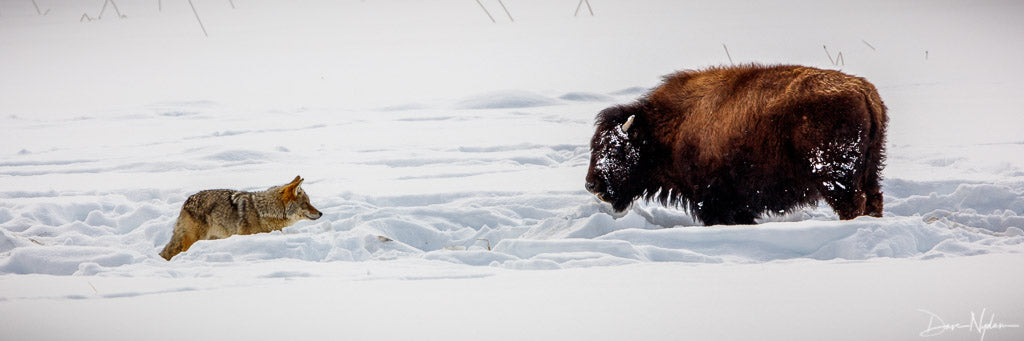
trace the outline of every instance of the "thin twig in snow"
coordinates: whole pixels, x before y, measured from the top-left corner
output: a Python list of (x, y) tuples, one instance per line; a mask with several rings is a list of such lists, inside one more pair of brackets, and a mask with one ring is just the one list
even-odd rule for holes
[(208, 34), (200, 19), (192, 1), (193, 0), (188, 0), (189, 3), (200, 26), (204, 34), (204, 36), (208, 37)]
[(514, 22), (514, 20), (510, 13), (507, 9), (505, 5), (503, 4), (502, 0), (498, 0), (499, 3), (507, 15), (509, 17), (510, 21)]
[(48, 15), (48, 14), (51, 10), (52, 9), (48, 9), (44, 11), (41, 11), (39, 6), (38, 5), (35, 0), (31, 0), (36, 10), (38, 15), (43, 16)]
[(591, 6), (589, 2), (589, 0), (580, 0), (580, 1), (576, 10), (574, 14), (574, 16), (578, 16), (578, 14), (583, 4), (586, 3), (589, 13), (590, 11), (591, 16), (595, 16)]
[(877, 50), (873, 45), (869, 43), (865, 40), (862, 40), (862, 42), (874, 51), (878, 51)]
[(83, 13), (82, 17), (80, 17), (80, 22), (86, 20), (90, 21), (102, 19), (107, 7), (108, 2), (112, 7), (119, 18), (123, 19), (127, 17), (127, 16), (120, 12), (119, 9), (114, 0), (105, 0), (98, 15), (95, 19), (87, 15), (87, 13)]
[(97, 18), (97, 20), (102, 19), (103, 13), (104, 13), (107, 6), (108, 1), (105, 0), (101, 8), (101, 10)]
[(490, 243), (489, 239), (481, 238), (476, 239), (479, 241), (485, 241), (487, 244), (487, 249), (488, 251), (492, 251), (491, 243)]
[(115, 0), (106, 0), (109, 1), (112, 5), (119, 18), (125, 18), (127, 17), (120, 12), (118, 7), (114, 1)]
[(835, 59), (833, 59), (829, 51), (828, 50), (827, 45), (823, 45), (823, 47), (830, 61), (833, 66), (845, 66), (845, 61), (843, 55), (841, 51), (839, 51)]
[(481, 0), (476, 0), (476, 1), (492, 22), (492, 23), (496, 23), (496, 21), (486, 8), (480, 1)]

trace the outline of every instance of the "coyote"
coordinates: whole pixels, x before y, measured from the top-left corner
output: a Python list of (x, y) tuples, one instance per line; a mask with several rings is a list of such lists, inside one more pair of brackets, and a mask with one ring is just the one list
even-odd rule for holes
[(300, 186), (304, 179), (297, 176), (289, 183), (282, 186), (276, 186), (260, 192), (248, 192), (223, 189), (205, 190), (192, 195), (185, 201), (175, 224), (171, 239), (159, 255), (168, 260), (179, 253), (187, 250), (196, 241), (226, 238), (232, 235), (245, 235), (280, 230), (302, 219), (316, 220), (323, 214), (312, 206), (307, 195)]

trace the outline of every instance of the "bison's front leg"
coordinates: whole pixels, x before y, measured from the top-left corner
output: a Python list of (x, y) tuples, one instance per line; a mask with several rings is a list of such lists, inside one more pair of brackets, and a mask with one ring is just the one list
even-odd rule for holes
[(710, 186), (708, 190), (698, 206), (700, 208), (695, 210), (696, 216), (707, 226), (723, 224), (726, 225), (743, 224), (747, 225), (756, 224), (755, 219), (759, 216), (751, 207), (750, 200), (743, 195), (742, 192), (730, 186), (718, 184)]
[(825, 199), (838, 215), (840, 219), (847, 220), (855, 218), (859, 216), (864, 215), (866, 199), (864, 192), (853, 190), (834, 190), (830, 189), (823, 194)]
[(751, 225), (755, 224), (756, 216), (748, 211), (731, 209), (731, 208), (722, 207), (720, 208), (709, 210), (697, 214), (697, 217), (703, 222), (705, 226), (720, 225)]

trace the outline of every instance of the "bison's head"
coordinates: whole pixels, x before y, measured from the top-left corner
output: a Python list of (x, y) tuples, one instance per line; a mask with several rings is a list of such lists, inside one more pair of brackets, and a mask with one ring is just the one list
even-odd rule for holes
[(603, 110), (597, 117), (596, 130), (591, 142), (591, 154), (590, 165), (586, 180), (586, 189), (602, 200), (611, 204), (616, 211), (622, 211), (628, 208), (632, 201), (643, 194), (645, 177), (642, 165), (643, 150), (645, 145), (640, 120), (628, 107), (617, 106)]

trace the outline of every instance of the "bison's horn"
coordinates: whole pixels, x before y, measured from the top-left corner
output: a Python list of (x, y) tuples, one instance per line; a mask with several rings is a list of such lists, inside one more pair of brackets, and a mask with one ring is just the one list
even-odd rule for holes
[(628, 131), (632, 125), (634, 121), (635, 117), (635, 115), (631, 115), (627, 120), (621, 127), (621, 129), (624, 133)]

